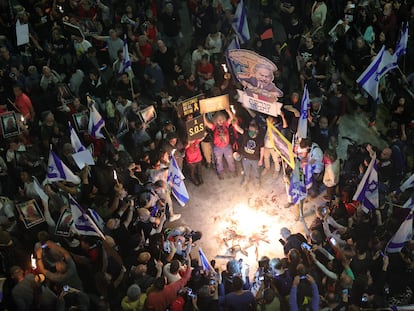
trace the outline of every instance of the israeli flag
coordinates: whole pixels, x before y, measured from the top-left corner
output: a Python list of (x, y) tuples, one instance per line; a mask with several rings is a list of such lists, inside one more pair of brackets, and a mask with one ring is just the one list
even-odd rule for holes
[(306, 189), (310, 189), (312, 187), (313, 183), (313, 173), (314, 167), (312, 164), (306, 163), (304, 168), (305, 182)]
[(31, 176), (33, 177), (33, 188), (34, 190), (39, 196), (42, 201), (48, 202), (49, 197), (48, 196), (44, 191), (38, 180), (35, 176)]
[(401, 251), (407, 241), (411, 241), (413, 233), (412, 229), (413, 225), (413, 210), (411, 210), (397, 231), (388, 243), (386, 247), (386, 252), (389, 253), (397, 253)]
[(242, 44), (248, 42), (250, 39), (250, 34), (248, 25), (247, 20), (247, 13), (243, 3), (243, 0), (240, 0), (239, 4), (238, 5), (233, 19), (232, 26), (235, 32), (239, 38)]
[(397, 192), (404, 192), (406, 190), (414, 187), (414, 174), (412, 175), (400, 186), (398, 190), (400, 190)]
[(297, 135), (299, 139), (306, 138), (307, 138), (308, 122), (308, 111), (310, 108), (309, 94), (308, 90), (307, 85), (305, 85), (301, 104), (301, 108), (300, 117), (298, 121)]
[(126, 72), (128, 73), (132, 71), (131, 62), (129, 53), (128, 49), (128, 45), (126, 35), (123, 41), (123, 54), (122, 63), (119, 69), (119, 74)]
[(175, 156), (171, 156), (167, 181), (171, 186), (172, 193), (177, 200), (180, 205), (183, 206), (188, 202), (189, 198), (189, 197), (184, 181), (185, 178), (180, 169), (174, 157)]
[(88, 128), (89, 133), (92, 137), (97, 138), (105, 138), (105, 137), (101, 132), (101, 131), (105, 126), (105, 121), (100, 114), (96, 109), (92, 100), (89, 96), (88, 98), (88, 103), (90, 110), (90, 114)]
[(371, 160), (371, 161), (361, 181), (358, 186), (356, 191), (352, 199), (358, 201), (361, 203), (363, 211), (366, 213), (379, 207), (379, 199), (378, 176), (376, 160), (375, 155)]
[(408, 41), (408, 22), (407, 22), (403, 24), (403, 29), (402, 29), (400, 38), (398, 42), (397, 43), (394, 54), (395, 54), (397, 58), (398, 58), (403, 55), (406, 54), (407, 45)]
[(72, 228), (74, 232), (80, 235), (91, 236), (96, 236), (101, 238), (105, 240), (105, 237), (102, 231), (95, 223), (92, 219), (86, 212), (79, 204), (79, 203), (74, 200), (72, 196), (69, 197), (69, 202), (73, 219)]
[(49, 156), (47, 178), (49, 182), (60, 181), (64, 180), (75, 184), (79, 184), (80, 182), (80, 178), (71, 171), (61, 160), (51, 149)]
[(414, 207), (414, 197), (412, 197), (410, 198), (406, 201), (402, 207), (403, 208), (408, 208), (413, 209)]
[(227, 48), (227, 51), (231, 50), (235, 50), (240, 49), (240, 45), (239, 40), (237, 36), (235, 36), (229, 44)]
[(105, 223), (99, 214), (93, 209), (89, 208), (88, 210), (90, 215), (94, 222), (99, 228), (102, 232), (104, 229)]
[(86, 149), (82, 144), (76, 132), (69, 122), (69, 126), (70, 136), (71, 143), (73, 150), (74, 153), (82, 151), (85, 151)]
[(201, 247), (199, 247), (199, 256), (202, 268), (204, 271), (215, 272), (209, 261), (203, 251)]
[(380, 51), (375, 58), (367, 68), (356, 81), (375, 101), (379, 101), (379, 97), (378, 88), (380, 79), (385, 75), (388, 71), (397, 67), (397, 57), (395, 53), (392, 56), (385, 48), (385, 46), (383, 46)]
[(298, 160), (295, 160), (295, 166), (292, 172), (289, 189), (289, 195), (291, 196), (293, 204), (297, 204), (301, 201), (305, 199), (307, 195), (306, 194), (305, 178), (302, 169)]

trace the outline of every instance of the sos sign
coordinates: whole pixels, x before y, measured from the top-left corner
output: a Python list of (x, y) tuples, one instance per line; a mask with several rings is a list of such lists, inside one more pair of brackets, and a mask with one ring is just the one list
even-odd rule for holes
[(190, 120), (186, 121), (186, 128), (187, 132), (188, 140), (191, 140), (200, 139), (204, 137), (205, 129), (204, 121), (202, 115), (197, 117)]

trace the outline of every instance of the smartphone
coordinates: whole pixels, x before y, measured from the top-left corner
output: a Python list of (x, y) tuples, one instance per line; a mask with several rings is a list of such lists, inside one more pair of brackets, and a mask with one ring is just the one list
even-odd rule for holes
[(301, 245), (302, 248), (308, 250), (306, 251), (310, 251), (312, 247), (307, 243), (303, 242)]
[(347, 289), (343, 289), (342, 292), (343, 295), (349, 295), (349, 290)]
[(337, 242), (335, 238), (333, 236), (332, 238), (331, 236), (330, 241), (333, 246), (337, 246)]
[(209, 284), (210, 285), (215, 285), (216, 283), (215, 279), (210, 279)]
[(361, 301), (364, 302), (368, 302), (368, 297), (366, 296), (362, 296)]
[(259, 278), (259, 281), (263, 281), (264, 280), (264, 276), (259, 276), (258, 280)]
[(47, 244), (42, 244), (41, 247), (43, 249), (47, 248)]
[(300, 278), (301, 280), (305, 280), (307, 278), (306, 275), (301, 275)]
[(64, 285), (63, 287), (63, 291), (66, 292), (70, 291), (69, 290), (69, 286), (68, 285)]

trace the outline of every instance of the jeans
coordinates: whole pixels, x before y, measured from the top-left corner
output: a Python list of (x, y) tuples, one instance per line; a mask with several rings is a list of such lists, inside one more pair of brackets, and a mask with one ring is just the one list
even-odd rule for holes
[(217, 172), (219, 175), (223, 173), (224, 169), (223, 164), (223, 155), (226, 160), (229, 170), (234, 173), (236, 169), (235, 170), (235, 165), (233, 155), (233, 151), (231, 146), (227, 144), (227, 146), (222, 148), (215, 146), (214, 146), (213, 150), (216, 161), (216, 166)]
[(242, 161), (243, 168), (245, 181), (249, 181), (253, 176), (255, 182), (256, 180), (258, 183), (260, 176), (259, 171), (258, 160), (252, 160), (247, 158), (243, 158)]

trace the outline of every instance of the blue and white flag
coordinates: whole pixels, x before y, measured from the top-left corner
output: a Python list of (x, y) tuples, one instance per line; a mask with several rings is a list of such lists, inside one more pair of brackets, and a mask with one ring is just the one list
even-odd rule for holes
[(413, 188), (414, 188), (414, 174), (410, 176), (398, 189), (399, 191), (397, 192), (403, 192), (408, 189)]
[(48, 196), (43, 189), (38, 180), (35, 176), (32, 176), (33, 180), (33, 188), (34, 190), (39, 196), (42, 201), (48, 202), (49, 197)]
[(363, 211), (366, 213), (379, 207), (379, 198), (378, 175), (376, 157), (374, 156), (371, 161), (361, 181), (358, 186), (356, 191), (352, 199), (361, 203)]
[(47, 177), (48, 181), (52, 182), (56, 181), (60, 181), (64, 180), (75, 184), (79, 184), (80, 182), (80, 178), (71, 171), (61, 160), (51, 149), (49, 156), (48, 165)]
[(298, 121), (297, 135), (299, 139), (306, 138), (307, 138), (308, 122), (308, 111), (310, 108), (309, 94), (308, 90), (307, 85), (305, 85), (302, 99), (301, 106), (300, 117)]
[(188, 202), (189, 198), (189, 196), (184, 182), (184, 178), (185, 178), (180, 169), (174, 157), (175, 156), (171, 156), (167, 181), (171, 186), (172, 193), (177, 200), (180, 205), (183, 206)]
[(243, 3), (243, 0), (240, 0), (240, 1), (237, 7), (234, 17), (233, 16), (232, 26), (235, 32), (239, 38), (241, 43), (243, 44), (249, 41), (250, 39), (250, 34), (248, 25), (247, 20), (247, 13)]
[(408, 41), (408, 22), (407, 22), (403, 24), (403, 28), (402, 29), (400, 38), (398, 42), (397, 43), (394, 54), (398, 57), (396, 58), (398, 58), (403, 55), (406, 54), (407, 45)]
[(385, 48), (385, 46), (383, 46), (375, 58), (371, 63), (356, 81), (375, 101), (379, 101), (379, 97), (378, 88), (380, 79), (385, 75), (388, 71), (397, 67), (397, 57), (395, 53), (392, 56)]
[(199, 256), (202, 268), (205, 271), (215, 272), (215, 271), (211, 265), (209, 261), (203, 251), (201, 247), (199, 247)]
[(411, 197), (406, 201), (402, 207), (403, 208), (407, 208), (414, 209), (414, 196)]
[(413, 223), (413, 210), (411, 210), (397, 231), (388, 243), (386, 247), (386, 252), (389, 253), (397, 253), (401, 251), (407, 241), (411, 241), (413, 233), (412, 231)]
[(313, 183), (313, 175), (314, 165), (310, 164), (311, 163), (306, 163), (304, 168), (305, 182), (306, 189), (310, 189), (312, 187)]
[(102, 231), (91, 218), (87, 213), (79, 204), (79, 203), (74, 200), (72, 196), (69, 197), (69, 202), (71, 210), (72, 216), (73, 221), (72, 226), (74, 232), (80, 235), (93, 236), (102, 237), (100, 238), (105, 239), (105, 236)]
[(126, 35), (123, 41), (123, 46), (122, 63), (119, 68), (119, 72), (117, 73), (121, 74), (125, 72), (129, 73), (132, 72), (131, 62), (129, 53), (127, 40)]
[(88, 130), (90, 135), (95, 138), (105, 138), (105, 137), (101, 132), (101, 131), (105, 126), (105, 121), (100, 114), (96, 109), (93, 101), (88, 97), (88, 103), (90, 111), (90, 115), (89, 119)]
[(240, 49), (240, 45), (239, 41), (238, 36), (235, 36), (229, 44), (227, 48), (228, 52), (230, 50), (235, 50)]
[(94, 222), (99, 228), (102, 232), (104, 230), (105, 224), (105, 223), (99, 214), (93, 209), (89, 208), (88, 210), (90, 215)]
[(74, 153), (86, 150), (86, 149), (81, 142), (76, 132), (69, 122), (70, 137), (72, 148)]
[(293, 204), (297, 204), (301, 201), (305, 199), (307, 195), (306, 193), (305, 176), (298, 160), (295, 160), (295, 166), (293, 170), (290, 182), (289, 191), (289, 195), (291, 196)]

